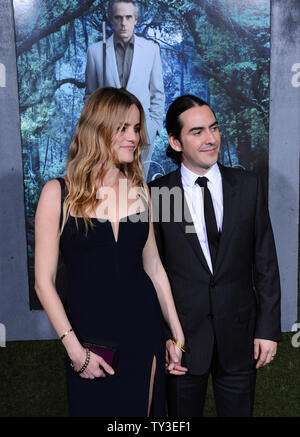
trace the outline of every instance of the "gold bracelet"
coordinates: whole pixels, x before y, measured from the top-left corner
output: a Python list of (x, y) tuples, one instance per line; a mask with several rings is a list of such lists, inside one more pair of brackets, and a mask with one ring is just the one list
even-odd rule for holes
[(181, 351), (186, 352), (187, 350), (187, 349), (186, 345), (181, 344), (177, 339), (173, 338), (172, 337), (172, 341)]
[[(86, 350), (86, 359), (82, 367), (77, 371), (74, 369), (75, 373), (81, 374), (82, 373), (85, 371), (89, 363), (90, 359), (90, 351), (87, 347), (85, 350)], [(71, 360), (70, 366), (74, 368), (74, 365), (72, 361)]]
[(63, 334), (60, 338), (61, 341), (71, 332), (74, 330), (71, 328)]

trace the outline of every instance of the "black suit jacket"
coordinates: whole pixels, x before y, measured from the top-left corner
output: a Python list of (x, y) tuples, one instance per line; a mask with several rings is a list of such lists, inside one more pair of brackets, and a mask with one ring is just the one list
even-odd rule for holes
[[(281, 338), (280, 313), (280, 282), (274, 240), (269, 215), (260, 180), (256, 175), (247, 171), (225, 167), (219, 164), (222, 178), (223, 192), (223, 220), (222, 231), (214, 273), (211, 274), (195, 232), (185, 232), (191, 229), (192, 222), (183, 193), (180, 169), (153, 181), (149, 185), (151, 192), (156, 239), (161, 258), (170, 282), (176, 307), (185, 335), (188, 351), (183, 356), (183, 362), (192, 374), (200, 375), (208, 371), (215, 341), (223, 369), (230, 371), (248, 368), (253, 365), (254, 356), (253, 338), (271, 339), (278, 342)], [(171, 195), (170, 202), (157, 193), (169, 190), (177, 191), (177, 197)], [(186, 212), (180, 219), (180, 210)], [(163, 217), (169, 211), (170, 217)], [(180, 192), (181, 200), (177, 198)]]

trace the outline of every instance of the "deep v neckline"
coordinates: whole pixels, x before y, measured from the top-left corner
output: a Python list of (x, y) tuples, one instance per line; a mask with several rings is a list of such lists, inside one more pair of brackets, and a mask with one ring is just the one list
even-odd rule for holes
[[(141, 211), (124, 216), (119, 219), (118, 222), (113, 222), (108, 219), (106, 220), (109, 222), (112, 233), (113, 238), (116, 245), (118, 244), (120, 231), (120, 223), (125, 221), (123, 220), (126, 219), (127, 219), (132, 216), (137, 215), (143, 214), (146, 211), (144, 210), (142, 211)], [(117, 223), (116, 232), (117, 230), (116, 234), (113, 226), (113, 223)], [(101, 220), (100, 218), (99, 220)]]
[(117, 226), (116, 227), (116, 234), (115, 232), (113, 224), (109, 219), (107, 219), (110, 225), (111, 231), (112, 231), (112, 235), (114, 240), (114, 242), (117, 246), (119, 240), (119, 236), (120, 224), (121, 219), (117, 222), (115, 222)]
[[(116, 246), (118, 243), (119, 239), (120, 227), (120, 223), (125, 221), (123, 220), (135, 215), (139, 215), (145, 213), (146, 210), (142, 210), (144, 211), (141, 211), (124, 216), (119, 219), (118, 222), (114, 222), (117, 223), (118, 224), (117, 228), (117, 232), (115, 233), (113, 225), (113, 222), (107, 218), (95, 217), (90, 217), (88, 218), (92, 220), (96, 220), (100, 223), (104, 223), (108, 222), (112, 233), (112, 237), (115, 244)], [(83, 221), (83, 217), (78, 217), (71, 215), (70, 216), (71, 218), (76, 219), (82, 219)]]
[[(103, 223), (108, 221), (110, 225), (111, 230), (114, 243), (117, 245), (119, 240), (120, 226), (120, 222), (124, 221), (124, 219), (128, 219), (131, 216), (142, 214), (147, 210), (145, 209), (141, 211), (123, 216), (117, 222), (113, 222), (107, 218), (95, 217), (87, 217), (92, 220), (96, 220)], [(67, 189), (69, 187), (68, 186), (64, 178), (60, 178), (58, 179), (62, 179), (64, 184)], [(74, 219), (83, 219), (83, 217), (77, 217), (70, 214), (70, 216)], [(116, 229), (116, 233), (114, 228), (113, 223), (117, 223)]]

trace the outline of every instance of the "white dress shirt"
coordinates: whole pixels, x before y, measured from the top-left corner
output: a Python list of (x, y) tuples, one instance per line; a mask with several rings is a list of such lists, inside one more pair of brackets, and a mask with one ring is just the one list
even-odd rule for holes
[[(199, 176), (199, 175), (191, 171), (182, 162), (181, 167), (181, 175), (185, 198), (187, 202), (197, 235), (200, 244), (204, 255), (211, 272), (213, 271), (208, 242), (205, 223), (204, 212), (203, 190), (201, 188), (196, 182)], [(205, 175), (208, 180), (207, 185), (211, 195), (215, 213), (218, 230), (222, 232), (223, 212), (223, 201), (222, 180), (219, 168), (216, 162), (212, 167)]]

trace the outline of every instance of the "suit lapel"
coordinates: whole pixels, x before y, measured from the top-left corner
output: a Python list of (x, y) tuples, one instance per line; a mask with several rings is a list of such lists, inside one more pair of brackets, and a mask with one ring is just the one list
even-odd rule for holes
[(147, 55), (143, 52), (142, 47), (140, 44), (140, 38), (135, 35), (134, 38), (134, 47), (132, 63), (128, 80), (127, 84), (126, 89), (130, 89), (130, 87), (134, 84), (135, 80), (135, 73), (139, 70), (138, 66), (141, 59)]
[(226, 255), (226, 251), (232, 234), (233, 229), (237, 222), (237, 208), (238, 204), (237, 197), (237, 185), (232, 175), (231, 169), (225, 167), (218, 163), (222, 177), (223, 197), (223, 220), (221, 237), (220, 239), (217, 257), (214, 271), (214, 275), (216, 275), (222, 264), (223, 259)]
[[(176, 222), (182, 233), (184, 233), (187, 240), (192, 247), (196, 255), (202, 264), (205, 269), (211, 274), (211, 272), (207, 263), (197, 236), (187, 202), (185, 198), (182, 183), (181, 177), (180, 166), (175, 172), (170, 175), (170, 188), (178, 186), (181, 190), (182, 194), (182, 220)], [(170, 203), (171, 213), (171, 218), (175, 217), (174, 210), (174, 203), (172, 202)]]
[(107, 70), (107, 74), (106, 78), (111, 77), (113, 80), (114, 84), (110, 84), (113, 85), (117, 88), (121, 88), (121, 86), (118, 73), (117, 66), (115, 53), (113, 39), (113, 35), (107, 40), (106, 55), (107, 53), (106, 60)]

